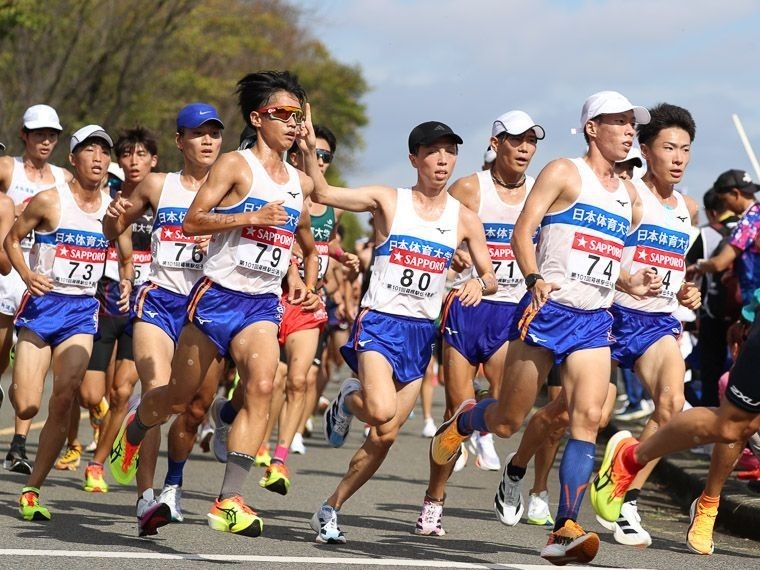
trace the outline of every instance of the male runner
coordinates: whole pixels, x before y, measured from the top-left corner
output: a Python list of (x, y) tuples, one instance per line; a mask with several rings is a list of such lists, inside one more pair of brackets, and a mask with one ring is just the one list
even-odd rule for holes
[(324, 543), (345, 543), (346, 539), (338, 524), (337, 514), (342, 506), (379, 468), (416, 402), (423, 374), (430, 360), (435, 337), (435, 319), (439, 313), (447, 271), (456, 248), (464, 241), (468, 246), (477, 274), (461, 284), (458, 295), (463, 306), (478, 305), (482, 294), (496, 293), (497, 283), (488, 255), (483, 226), (476, 214), (448, 195), (446, 188), (456, 163), (458, 146), (463, 140), (443, 123), (432, 121), (420, 124), (411, 131), (408, 142), (410, 162), (417, 172), (417, 181), (411, 189), (374, 186), (352, 189), (328, 186), (316, 164), (313, 133), (307, 107), (307, 134), (304, 152), (307, 171), (315, 180), (314, 201), (352, 211), (365, 211), (373, 213), (376, 245), (374, 267), (368, 290), (362, 301), (362, 311), (355, 321), (349, 342), (341, 350), (346, 361), (360, 379), (350, 378), (344, 382), (337, 397), (325, 413), (323, 426), (327, 440), (335, 447), (344, 444), (353, 416), (372, 426), (361, 448), (354, 454), (347, 471), (335, 491), (312, 516), (311, 525), (317, 534), (316, 541)]
[[(99, 125), (86, 125), (71, 136), (69, 160), (75, 171), (73, 180), (42, 192), (32, 198), (6, 237), (5, 244), (11, 260), (27, 287), (15, 321), (20, 330), (14, 366), (12, 399), (17, 415), (22, 419), (32, 419), (40, 407), (45, 376), (51, 363), (53, 367), (53, 392), (50, 398), (47, 418), (40, 434), (36, 462), (19, 499), (20, 513), (25, 520), (50, 520), (50, 511), (39, 503), (39, 489), (48, 474), (65, 439), (71, 406), (76, 404), (76, 394), (85, 372), (97, 328), (98, 302), (94, 297), (97, 283), (104, 271), (108, 242), (102, 231), (102, 221), (110, 198), (100, 189), (110, 161), (112, 139)], [(118, 241), (119, 253), (120, 305), (127, 306), (133, 277), (130, 239), (126, 236)], [(26, 265), (21, 242), (33, 229), (35, 234), (31, 255), (33, 266)]]

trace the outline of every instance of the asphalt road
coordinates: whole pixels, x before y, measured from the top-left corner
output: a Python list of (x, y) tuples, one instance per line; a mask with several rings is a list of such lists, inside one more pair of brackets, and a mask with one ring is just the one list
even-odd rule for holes
[[(3, 471), (0, 476), (0, 568), (27, 568), (66, 569), (83, 564), (115, 569), (183, 567), (200, 568), (224, 565), (264, 564), (277, 568), (350, 567), (527, 568), (550, 567), (538, 555), (550, 530), (522, 524), (508, 528), (497, 522), (492, 510), (493, 495), (501, 473), (479, 471), (471, 460), (466, 469), (451, 478), (443, 522), (448, 535), (441, 537), (423, 537), (412, 534), (426, 487), (428, 469), (427, 450), (430, 441), (421, 437), (422, 419), (419, 410), (406, 427), (378, 474), (344, 506), (339, 519), (349, 543), (339, 546), (316, 544), (308, 522), (313, 512), (333, 490), (363, 436), (361, 426), (356, 422), (344, 449), (328, 448), (319, 433), (308, 441), (305, 456), (291, 455), (292, 488), (286, 498), (266, 491), (256, 484), (264, 469), (254, 467), (245, 489), (246, 500), (265, 518), (264, 536), (254, 539), (214, 532), (207, 525), (205, 516), (220, 485), (223, 466), (197, 448), (185, 470), (183, 498), (185, 522), (164, 527), (157, 537), (138, 539), (135, 521), (135, 489), (114, 484), (106, 495), (89, 495), (81, 490), (84, 462), (76, 472), (52, 471), (41, 496), (54, 518), (48, 523), (27, 523), (18, 516), (17, 499), (25, 477)], [(654, 538), (653, 546), (645, 550), (619, 546), (595, 520), (586, 502), (579, 523), (602, 536), (602, 547), (593, 565), (597, 567), (632, 568), (760, 568), (760, 543), (716, 533), (716, 554), (705, 558), (689, 553), (684, 543), (689, 516), (673, 504), (662, 487), (650, 483), (639, 502), (643, 522)], [(6, 454), (12, 433), (12, 410), (7, 400), (0, 411), (0, 452)], [(502, 458), (517, 445), (516, 439), (496, 443)], [(161, 489), (166, 459), (162, 451), (155, 487)], [(33, 458), (40, 427), (30, 434), (28, 449)], [(552, 475), (551, 501), (554, 509), (558, 495), (556, 472)], [(435, 414), (441, 416), (442, 389), (437, 389)], [(84, 420), (81, 428), (86, 443), (92, 430)], [(6, 389), (10, 380), (6, 374), (1, 381)]]

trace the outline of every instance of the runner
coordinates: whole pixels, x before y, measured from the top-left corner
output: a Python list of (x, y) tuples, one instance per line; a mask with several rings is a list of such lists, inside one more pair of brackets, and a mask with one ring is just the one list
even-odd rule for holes
[[(119, 236), (150, 210), (154, 213), (151, 248), (152, 257), (148, 280), (137, 291), (131, 314), (133, 322), (133, 352), (143, 394), (169, 383), (171, 378), (171, 363), (185, 317), (187, 296), (202, 274), (208, 237), (189, 237), (180, 227), (189, 207), (219, 154), (222, 142), (223, 124), (215, 108), (203, 103), (193, 103), (182, 108), (177, 115), (176, 145), (183, 157), (183, 168), (179, 173), (150, 173), (132, 192), (128, 200), (120, 193), (111, 204), (103, 224), (107, 237)], [(109, 457), (113, 478), (122, 485), (130, 483), (136, 472), (138, 497), (136, 512), (139, 536), (155, 535), (158, 527), (170, 522), (171, 505), (156, 501), (153, 488), (154, 475), (160, 440), (160, 430), (155, 430), (146, 440), (139, 468), (126, 474), (114, 468), (114, 458), (118, 456), (121, 434), (115, 437)], [(217, 358), (208, 373), (218, 379), (223, 362)]]
[[(446, 408), (444, 419), (448, 419), (463, 401), (474, 398), (473, 381), (481, 363), (490, 385), (490, 397), (498, 397), (507, 345), (508, 323), (512, 321), (517, 304), (526, 292), (522, 275), (515, 262), (510, 243), (512, 230), (535, 180), (525, 174), (539, 142), (546, 133), (526, 112), (515, 110), (500, 115), (493, 123), (490, 145), (497, 155), (489, 168), (457, 180), (449, 191), (452, 196), (478, 215), (482, 223), (499, 288), (497, 292), (474, 307), (463, 307), (458, 290), (470, 279), (477, 276), (468, 252), (460, 249), (454, 257), (459, 266), (465, 268), (457, 276), (444, 304), (441, 326), (443, 342), (443, 365), (445, 378)], [(414, 533), (445, 535), (441, 520), (447, 480), (453, 471), (454, 461), (441, 466), (431, 460), (429, 482)], [(477, 440), (477, 467), (486, 470), (500, 470), (500, 463), (490, 433), (483, 433)]]
[[(264, 521), (242, 501), (242, 487), (264, 433), (278, 357), (277, 329), (283, 312), (279, 301), (281, 279), (289, 272), (292, 241), (297, 239), (305, 255), (307, 292), (296, 271), (290, 271), (289, 289), (292, 302), (315, 296), (317, 260), (309, 225), (309, 214), (303, 202), (314, 186), (310, 179), (282, 161), (299, 132), (303, 113), (301, 106), (307, 94), (290, 72), (263, 72), (246, 75), (238, 84), (239, 105), (246, 122), (257, 130), (257, 141), (251, 149), (226, 153), (221, 157), (184, 217), (183, 230), (190, 234), (215, 234), (204, 269), (205, 277), (196, 284), (187, 303), (187, 322), (182, 330), (171, 369), (171, 383), (145, 392), (137, 410), (129, 416), (114, 445), (110, 461), (115, 476), (126, 479), (135, 471), (141, 444), (152, 427), (163, 424), (171, 414), (184, 412), (213, 362), (229, 354), (237, 365), (244, 402), (231, 427), (228, 440), (229, 455), (221, 491), (207, 518), (211, 529), (249, 536), (260, 536)], [(223, 420), (231, 408), (226, 405), (220, 410)]]
[[(48, 416), (40, 434), (36, 462), (19, 499), (19, 512), (25, 520), (51, 520), (50, 511), (39, 503), (39, 492), (66, 438), (66, 431), (60, 428), (67, 425), (71, 407), (76, 404), (76, 394), (85, 372), (97, 327), (98, 302), (94, 297), (98, 281), (104, 272), (108, 242), (102, 232), (102, 221), (110, 198), (100, 189), (110, 161), (112, 139), (99, 125), (86, 125), (71, 136), (69, 158), (75, 172), (73, 180), (36, 195), (22, 212), (6, 238), (7, 249), (12, 262), (28, 289), (24, 296), (15, 321), (19, 329), (11, 397), (17, 415), (22, 419), (31, 419), (39, 411), (45, 377), (51, 362), (53, 367), (53, 390), (48, 407)], [(133, 276), (130, 239), (125, 236), (118, 240), (120, 305), (128, 306)], [(33, 267), (27, 266), (21, 245), (23, 239), (34, 229), (35, 233), (31, 254)]]
[(463, 282), (459, 290), (459, 301), (465, 306), (478, 305), (482, 294), (495, 294), (497, 285), (488, 254), (483, 227), (476, 215), (447, 194), (446, 187), (455, 166), (460, 138), (445, 124), (435, 121), (420, 124), (411, 131), (408, 142), (410, 162), (417, 172), (417, 181), (411, 189), (373, 186), (356, 189), (347, 189), (328, 186), (317, 166), (314, 154), (315, 140), (307, 107), (307, 136), (304, 151), (307, 171), (315, 180), (315, 201), (353, 211), (373, 212), (376, 242), (374, 269), (367, 293), (362, 300), (362, 310), (354, 324), (350, 340), (341, 350), (347, 363), (360, 377), (345, 380), (337, 397), (326, 411), (323, 424), (326, 438), (334, 447), (343, 446), (353, 416), (372, 426), (361, 448), (354, 454), (348, 470), (334, 492), (312, 516), (311, 525), (317, 534), (316, 541), (324, 543), (345, 543), (346, 539), (338, 524), (338, 512), (345, 502), (372, 477), (381, 464), (417, 401), (422, 377), (431, 357), (435, 334), (435, 319), (439, 313), (447, 270), (457, 246), (464, 241), (468, 247), (477, 273)]
[[(19, 157), (0, 157), (0, 189), (14, 201), (16, 217), (21, 214), (31, 198), (44, 189), (71, 181), (72, 177), (68, 171), (47, 162), (56, 146), (62, 127), (56, 111), (48, 105), (34, 105), (25, 110), (20, 136), (24, 145), (24, 153)], [(10, 274), (0, 279), (0, 374), (4, 373), (8, 365), (13, 337), (13, 318), (19, 307), (26, 286), (16, 270), (12, 269)], [(27, 457), (25, 444), (31, 420), (21, 420), (18, 416), (15, 420), (15, 430), (9, 451), (4, 462), (4, 467), (10, 471), (27, 474), (31, 474), (31, 465)], [(29, 253), (33, 243), (33, 236), (28, 236), (20, 243), (28, 266)]]
[[(635, 124), (649, 122), (649, 111), (632, 104), (618, 92), (606, 91), (591, 95), (584, 104), (580, 123), (589, 146), (584, 158), (554, 160), (543, 169), (516, 224), (511, 243), (529, 291), (517, 307), (518, 318), (511, 326), (500, 399), (465, 400), (449, 421), (442, 425), (430, 444), (433, 461), (444, 465), (456, 455), (460, 443), (474, 431), (489, 431), (505, 438), (518, 431), (553, 363), (560, 366), (562, 383), (569, 399), (570, 437), (560, 467), (561, 494), (555, 527), (541, 556), (553, 563), (590, 562), (600, 547), (598, 535), (584, 531), (576, 522), (585, 489), (591, 474), (598, 426), (610, 376), (611, 317), (608, 312), (616, 287), (641, 295), (659, 287), (659, 279), (649, 268), (630, 275), (620, 269), (623, 246), (631, 222), (634, 205), (639, 206), (634, 187), (616, 177), (613, 164), (625, 157), (633, 142)], [(503, 516), (506, 480), (511, 476), (506, 465), (495, 501), (496, 515)], [(541, 225), (539, 245), (534, 252), (533, 233)], [(564, 332), (571, 329), (576, 333), (570, 337)]]

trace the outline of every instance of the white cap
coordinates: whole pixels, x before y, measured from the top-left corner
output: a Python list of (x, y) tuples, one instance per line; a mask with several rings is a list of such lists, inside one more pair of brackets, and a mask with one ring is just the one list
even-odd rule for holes
[(26, 110), (23, 116), (23, 126), (27, 129), (32, 130), (36, 129), (49, 128), (61, 131), (63, 130), (57, 113), (52, 107), (43, 104), (39, 104), (30, 107)]
[(628, 153), (624, 159), (617, 162), (620, 163), (627, 162), (633, 160), (638, 160), (637, 167), (642, 167), (644, 163), (642, 155), (639, 146), (632, 146)]
[(503, 114), (494, 121), (492, 127), (492, 136), (495, 137), (505, 132), (511, 135), (519, 135), (531, 129), (533, 129), (537, 139), (542, 140), (545, 136), (545, 132), (543, 128), (535, 123), (529, 115), (523, 111), (518, 110), (514, 110)]
[(496, 152), (489, 146), (484, 154), (484, 159), (483, 157), (484, 164), (489, 164), (495, 160), (496, 158)]
[(587, 98), (583, 106), (581, 116), (581, 132), (585, 132), (585, 126), (588, 121), (602, 114), (611, 114), (629, 111), (633, 111), (636, 123), (641, 124), (649, 124), (651, 117), (649, 111), (644, 107), (634, 105), (623, 95), (615, 91), (602, 91), (594, 94)]
[(123, 182), (125, 181), (125, 175), (123, 170), (119, 164), (115, 161), (111, 161), (107, 170), (107, 172), (117, 177)]
[(103, 128), (98, 125), (92, 124), (81, 128), (72, 135), (70, 143), (70, 151), (73, 152), (76, 146), (80, 144), (89, 138), (99, 138), (106, 141), (111, 149), (113, 146), (113, 142), (111, 138)]

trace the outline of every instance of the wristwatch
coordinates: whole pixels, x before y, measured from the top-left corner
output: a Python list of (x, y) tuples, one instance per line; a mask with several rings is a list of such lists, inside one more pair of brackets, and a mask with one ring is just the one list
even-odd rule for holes
[(527, 289), (529, 290), (534, 287), (536, 283), (539, 279), (543, 280), (542, 274), (534, 273), (525, 276), (525, 284)]

